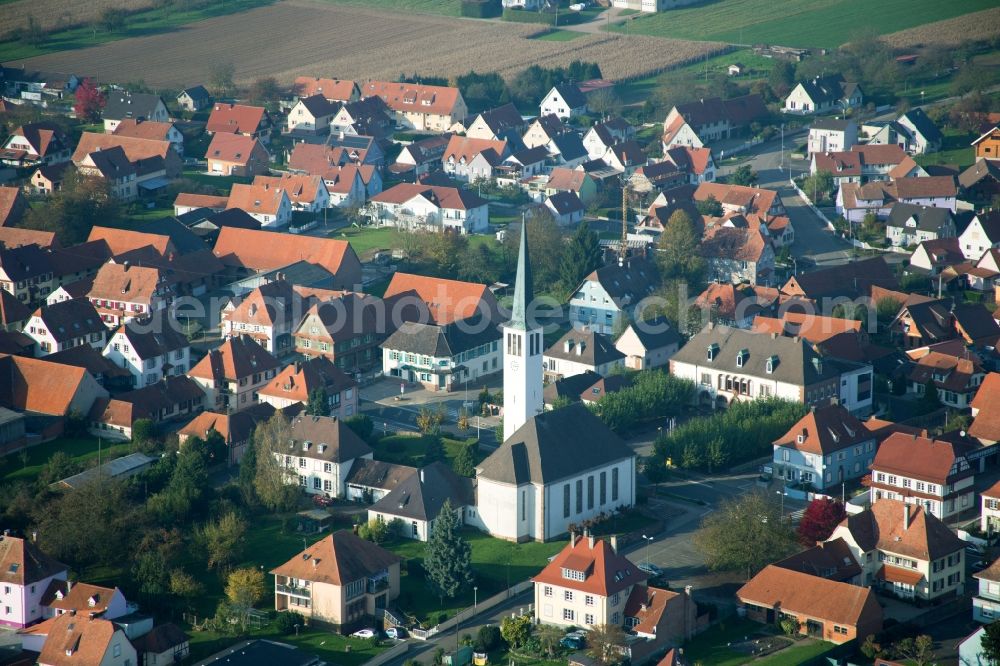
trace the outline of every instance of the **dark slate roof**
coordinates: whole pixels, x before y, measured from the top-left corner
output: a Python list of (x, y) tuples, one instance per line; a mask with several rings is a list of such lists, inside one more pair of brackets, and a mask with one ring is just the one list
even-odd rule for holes
[(852, 120), (836, 118), (821, 118), (813, 121), (810, 126), (810, 129), (826, 130), (841, 131), (845, 131), (853, 122)]
[(630, 327), (646, 350), (660, 349), (673, 344), (679, 344), (683, 341), (680, 335), (666, 317), (660, 316), (650, 320), (633, 323)]
[(524, 124), (523, 118), (512, 103), (507, 104), (481, 112), (477, 117), (481, 117), (495, 134), (501, 135), (511, 129), (519, 127)]
[(136, 173), (136, 167), (130, 162), (121, 146), (115, 146), (88, 154), (96, 169), (106, 178), (118, 179), (128, 175)]
[(475, 504), (472, 480), (458, 475), (444, 463), (437, 461), (422, 468), (401, 482), (398, 486), (379, 501), (370, 507), (369, 511), (388, 514), (403, 518), (427, 521), (437, 517), (445, 501), (449, 499), (454, 509)]
[(450, 357), (501, 338), (501, 332), (491, 324), (484, 323), (477, 319), (467, 319), (443, 326), (416, 322), (405, 322), (381, 344), (383, 349), (399, 350), (411, 353), (435, 357)]
[(547, 384), (543, 390), (543, 403), (551, 404), (561, 397), (570, 398), (574, 403), (580, 400), (581, 393), (598, 382), (602, 376), (595, 372), (588, 370), (583, 373), (562, 378)]
[(103, 111), (103, 119), (148, 119), (155, 111), (158, 102), (162, 101), (158, 95), (146, 93), (132, 93), (125, 91), (112, 91), (106, 97), (106, 104)]
[(943, 140), (943, 136), (941, 132), (921, 108), (917, 107), (906, 112), (902, 117), (907, 119), (912, 125), (928, 142), (939, 143)]
[[(354, 460), (372, 453), (372, 448), (339, 418), (301, 415), (290, 421), (290, 442), (285, 453), (289, 455), (305, 457), (340, 463)], [(308, 449), (304, 448), (308, 442)]]
[(289, 644), (263, 639), (256, 639), (243, 642), (235, 646), (226, 648), (202, 661), (197, 662), (194, 666), (209, 666), (217, 664), (229, 666), (274, 666), (278, 663), (282, 666), (318, 666), (324, 662), (317, 657), (301, 650)]
[(63, 342), (95, 333), (107, 334), (107, 330), (101, 318), (89, 300), (85, 299), (73, 299), (39, 307), (34, 314), (39, 315), (49, 332), (57, 342)]
[(958, 182), (962, 188), (968, 188), (974, 186), (982, 180), (987, 178), (991, 178), (995, 181), (1000, 181), (1000, 162), (983, 158), (962, 172), (958, 177)]
[(513, 159), (524, 165), (532, 164), (544, 161), (548, 158), (548, 152), (545, 146), (543, 145), (532, 148), (519, 151), (513, 154), (509, 159)]
[(581, 137), (574, 132), (568, 132), (552, 137), (552, 143), (554, 143), (559, 153), (567, 162), (587, 155), (587, 151), (583, 144)]
[(134, 351), (140, 359), (146, 360), (188, 347), (190, 344), (187, 338), (178, 330), (179, 324), (175, 319), (169, 318), (160, 312), (151, 317), (143, 319), (132, 319), (123, 324), (119, 330), (126, 335)]
[(53, 271), (50, 255), (36, 244), (32, 244), (13, 248), (6, 248), (0, 244), (0, 265), (11, 281), (19, 281), (46, 274)]
[(554, 88), (570, 108), (580, 108), (586, 106), (586, 98), (580, 90), (578, 86), (574, 84), (557, 84)]
[(498, 449), (479, 465), (477, 478), (519, 485), (527, 483), (552, 483), (615, 462), (633, 458), (636, 453), (585, 406), (578, 404), (540, 414), (531, 418), (508, 438)]
[[(626, 356), (616, 349), (610, 337), (592, 330), (571, 330), (544, 352), (544, 356), (582, 363), (595, 367), (624, 358)], [(565, 351), (568, 343), (570, 351)]]
[[(711, 324), (694, 336), (672, 357), (671, 362), (685, 363), (750, 376), (762, 377), (799, 386), (807, 386), (840, 375), (840, 367), (828, 360), (824, 361), (805, 339), (752, 332), (747, 330)], [(770, 357), (776, 357), (777, 364), (771, 373), (766, 373), (766, 363)], [(713, 345), (718, 345), (712, 361), (708, 361), (708, 349)], [(741, 351), (746, 352), (741, 367), (736, 363)]]
[(887, 223), (887, 227), (904, 227), (907, 220), (912, 217), (916, 220), (917, 224), (916, 228), (923, 231), (937, 232), (952, 220), (952, 216), (950, 210), (946, 208), (931, 207), (898, 202), (892, 206)]
[(338, 112), (341, 106), (339, 103), (329, 101), (321, 94), (317, 94), (310, 97), (300, 98), (299, 102), (315, 117), (319, 117), (333, 115)]
[(642, 259), (632, 259), (625, 266), (620, 266), (616, 263), (599, 268), (586, 277), (584, 281), (595, 281), (599, 283), (607, 294), (612, 298), (619, 307), (624, 307), (629, 304), (636, 303), (651, 294), (658, 283), (658, 272), (655, 265), (650, 261)]
[(799, 272), (793, 278), (803, 290), (807, 298), (831, 297), (841, 295), (857, 295), (867, 293), (872, 285), (877, 285), (891, 290), (898, 288), (898, 282), (891, 269), (882, 257), (873, 258), (806, 272)]
[(207, 90), (203, 85), (197, 85), (185, 89), (181, 92), (186, 93), (193, 100), (199, 100), (206, 101), (211, 99), (211, 96)]
[(950, 308), (952, 303), (944, 299), (938, 299), (907, 305), (896, 318), (902, 317), (904, 313), (908, 313), (912, 322), (916, 325), (920, 332), (936, 340), (942, 340), (951, 337), (953, 331)]
[(366, 458), (356, 458), (346, 479), (345, 483), (372, 488), (378, 488), (391, 491), (400, 484), (418, 471), (415, 467), (390, 463)]
[(134, 231), (151, 234), (168, 236), (179, 254), (185, 254), (210, 249), (202, 240), (180, 221), (172, 216), (163, 218), (147, 220), (132, 224), (129, 228)]
[(801, 84), (812, 101), (817, 105), (833, 103), (842, 98), (846, 95), (845, 84), (842, 75), (834, 75), (825, 77), (817, 77), (811, 80), (801, 82)]
[(972, 303), (954, 306), (953, 314), (956, 322), (973, 341), (996, 339), (1000, 334), (1000, 327), (989, 310), (981, 304)]
[(548, 200), (559, 215), (571, 214), (580, 211), (584, 211), (584, 206), (575, 192), (567, 191), (560, 191), (549, 196)]

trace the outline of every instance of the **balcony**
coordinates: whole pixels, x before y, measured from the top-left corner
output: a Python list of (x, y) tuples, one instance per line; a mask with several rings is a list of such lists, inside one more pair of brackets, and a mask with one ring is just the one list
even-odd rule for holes
[(304, 587), (299, 587), (283, 584), (276, 584), (275, 589), (276, 593), (281, 593), (303, 598), (310, 599), (311, 597), (311, 592), (310, 588)]
[(388, 576), (375, 579), (369, 579), (367, 583), (366, 592), (369, 594), (376, 594), (389, 588), (389, 583)]

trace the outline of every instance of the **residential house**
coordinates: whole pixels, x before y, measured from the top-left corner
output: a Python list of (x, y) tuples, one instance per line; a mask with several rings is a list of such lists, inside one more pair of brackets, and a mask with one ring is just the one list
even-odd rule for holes
[(235, 413), (222, 413), (214, 411), (202, 411), (184, 426), (177, 430), (179, 445), (183, 447), (193, 438), (205, 439), (214, 431), (221, 437), (226, 447), (229, 466), (236, 465), (242, 459), (256, 426), (270, 419), (277, 410), (271, 405), (263, 401), (257, 404)]
[(37, 245), (31, 244), (17, 247), (0, 246), (0, 289), (12, 294), (22, 303), (30, 305), (44, 299), (54, 289), (54, 268), (50, 254)]
[(287, 132), (304, 134), (325, 135), (330, 131), (331, 120), (342, 108), (341, 104), (327, 100), (321, 93), (306, 97), (300, 97), (289, 111), (286, 122)]
[(37, 658), (39, 666), (67, 666), (97, 664), (104, 666), (130, 666), (138, 663), (137, 654), (124, 629), (110, 620), (86, 615), (82, 613), (72, 614), (67, 613), (50, 620), (44, 629), (46, 633), (44, 644)]
[(89, 345), (100, 351), (104, 348), (108, 332), (101, 318), (91, 303), (83, 299), (74, 299), (49, 305), (44, 305), (35, 310), (22, 331), (36, 342), (35, 356), (39, 357), (81, 345)]
[(140, 266), (133, 266), (127, 261), (120, 263), (107, 263), (102, 265), (93, 280), (86, 296), (103, 323), (114, 328), (134, 318), (146, 318), (154, 314), (168, 310), (174, 295), (172, 280), (159, 268)]
[(630, 191), (641, 193), (660, 192), (688, 184), (690, 178), (689, 174), (670, 160), (665, 160), (660, 162), (648, 163), (638, 167), (633, 171), (629, 179), (629, 187)]
[(354, 460), (361, 458), (372, 458), (374, 451), (340, 418), (323, 416), (299, 415), (291, 420), (288, 443), (275, 450), (274, 455), (286, 474), (286, 483), (298, 484), (307, 494), (317, 494), (341, 498), (345, 496), (345, 482)]
[(71, 413), (88, 414), (95, 400), (109, 395), (84, 368), (21, 356), (0, 356), (0, 376), (6, 379), (0, 383), (0, 407), (26, 413), (29, 417), (40, 416), (37, 432), (46, 440), (62, 435), (63, 419)]
[(270, 116), (264, 107), (253, 106), (231, 103), (216, 102), (213, 107), (205, 127), (206, 134), (237, 134), (256, 139), (265, 144), (269, 142), (272, 123)]
[(776, 397), (818, 406), (836, 401), (854, 414), (869, 412), (872, 405), (872, 369), (870, 365), (823, 357), (806, 341), (800, 338), (755, 333), (712, 323), (692, 338), (670, 360), (671, 374), (697, 383), (700, 404), (724, 407), (734, 400), (753, 400), (759, 398)]
[(533, 148), (550, 144), (555, 137), (561, 134), (571, 131), (563, 122), (561, 118), (554, 114), (549, 114), (540, 116), (533, 121), (522, 136), (522, 142), (526, 148)]
[(774, 475), (783, 479), (787, 485), (799, 484), (810, 487), (820, 492), (865, 475), (875, 456), (877, 442), (875, 436), (840, 403), (813, 408), (774, 443), (773, 465)]
[(668, 149), (663, 153), (665, 162), (673, 165), (687, 175), (687, 182), (693, 185), (697, 185), (707, 182), (715, 182), (716, 165), (710, 148), (686, 146), (676, 146)]
[(703, 320), (748, 330), (762, 314), (772, 313), (776, 311), (779, 297), (778, 290), (772, 287), (741, 285), (719, 282), (712, 282), (695, 298), (694, 305), (703, 311)]
[(977, 261), (982, 258), (984, 254), (993, 249), (1000, 249), (1000, 211), (996, 212), (982, 212), (974, 214), (967, 227), (958, 236), (960, 251), (966, 260)]
[(357, 458), (353, 464), (346, 480), (346, 498), (351, 501), (369, 503), (374, 503), (378, 502), (411, 476), (418, 472), (417, 468), (404, 465), (400, 465), (364, 458)]
[(915, 107), (902, 114), (897, 120), (886, 124), (877, 132), (872, 134), (867, 142), (871, 145), (882, 144), (897, 144), (909, 154), (923, 154), (939, 150), (943, 140), (943, 134), (920, 107)]
[(886, 223), (886, 237), (894, 247), (906, 247), (924, 242), (945, 238), (955, 237), (956, 231), (954, 220), (950, 210), (946, 208), (937, 208), (897, 202), (892, 208)]
[(616, 348), (611, 337), (586, 328), (584, 329), (572, 329), (549, 347), (543, 354), (543, 370), (547, 379), (555, 380), (587, 372), (593, 372), (606, 377), (617, 367), (624, 367), (625, 355)]
[(442, 134), (425, 139), (403, 146), (394, 164), (390, 165), (389, 170), (393, 173), (401, 175), (412, 173), (415, 180), (435, 169), (441, 164), (446, 149), (450, 143), (453, 135), (449, 134)]
[(347, 241), (332, 239), (323, 239), (262, 230), (256, 230), (225, 226), (220, 232), (214, 248), (214, 253), (225, 265), (254, 272), (272, 270), (287, 266), (298, 261), (304, 261), (321, 266), (335, 276), (334, 288), (351, 288), (361, 284), (361, 265), (353, 249)]
[(586, 205), (596, 197), (598, 188), (595, 180), (583, 170), (560, 167), (555, 167), (550, 171), (544, 186), (543, 196), (547, 197), (559, 192), (571, 192), (577, 195), (581, 202)]
[(739, 589), (736, 594), (748, 618), (770, 626), (789, 618), (799, 624), (793, 634), (809, 636), (836, 644), (862, 640), (861, 637), (879, 633), (882, 628), (883, 612), (873, 590), (867, 588), (783, 568), (776, 565), (768, 565)]
[(859, 563), (855, 559), (848, 544), (841, 538), (828, 541), (818, 542), (813, 546), (774, 563), (775, 567), (839, 582), (860, 585), (862, 569)]
[(810, 126), (807, 142), (807, 151), (810, 155), (818, 153), (832, 153), (848, 151), (858, 143), (858, 126), (853, 120), (837, 118), (825, 118), (815, 120)]
[(946, 208), (955, 214), (957, 208), (957, 189), (952, 176), (929, 176), (916, 178), (902, 178), (889, 183), (878, 181), (860, 185), (856, 183), (843, 183), (838, 191), (836, 202), (837, 212), (855, 224), (862, 222), (865, 216), (870, 213), (883, 220), (889, 216), (893, 206), (899, 203), (908, 203), (922, 206)]
[(635, 139), (636, 129), (619, 116), (607, 118), (594, 124), (584, 135), (583, 143), (591, 160), (601, 159), (608, 149), (617, 143)]
[(123, 120), (166, 122), (170, 119), (167, 108), (161, 97), (155, 94), (131, 92), (122, 90), (110, 91), (106, 96), (102, 114), (105, 133), (112, 133)]
[(703, 147), (703, 141), (711, 142), (733, 137), (747, 133), (752, 123), (764, 120), (769, 116), (762, 97), (756, 94), (727, 99), (715, 98), (705, 98), (675, 106), (669, 112), (664, 122), (664, 141), (665, 149), (678, 145), (687, 145), (698, 148)]
[(343, 139), (349, 136), (356, 136), (369, 137), (381, 140), (392, 134), (394, 126), (390, 111), (380, 97), (369, 97), (365, 99), (349, 102), (340, 106), (329, 122), (329, 130), (331, 135)]
[(871, 475), (866, 481), (871, 489), (872, 504), (888, 499), (921, 506), (928, 513), (943, 521), (951, 521), (975, 506), (974, 471), (966, 455), (972, 450), (968, 444), (895, 432), (881, 442), (871, 466)]
[(226, 206), (228, 201), (228, 195), (216, 195), (198, 194), (181, 192), (177, 194), (173, 204), (174, 208), (174, 216), (180, 217), (190, 212), (205, 209), (217, 213), (226, 210)]
[(963, 200), (969, 201), (979, 205), (985, 205), (992, 201), (995, 195), (1000, 194), (1000, 160), (981, 158), (959, 174), (958, 180)]
[(387, 302), (391, 302), (403, 320), (409, 318), (401, 309), (406, 305), (413, 305), (422, 314), (425, 310), (429, 322), (440, 325), (445, 325), (461, 320), (465, 320), (478, 316), (484, 317), (491, 322), (499, 322), (501, 318), (499, 305), (496, 298), (487, 285), (477, 283), (418, 275), (396, 271), (383, 295)]
[(181, 91), (177, 97), (177, 102), (180, 107), (186, 111), (195, 112), (205, 109), (212, 105), (212, 97), (203, 85), (195, 85)]
[(639, 143), (634, 140), (628, 140), (609, 147), (601, 159), (607, 166), (626, 177), (630, 177), (638, 168), (646, 163), (646, 157)]
[(247, 294), (238, 303), (232, 302), (222, 311), (220, 324), (223, 337), (246, 336), (252, 337), (267, 351), (278, 357), (291, 353), (294, 349), (292, 332), (314, 301), (303, 289), (297, 288), (283, 278), (262, 284)]
[[(328, 155), (328, 160), (335, 164), (351, 164), (375, 167), (381, 169), (385, 159), (385, 154), (376, 137), (339, 133), (330, 135), (325, 144), (325, 149)], [(293, 148), (293, 154), (289, 159), (289, 166), (292, 167), (292, 160), (296, 151)]]
[(279, 373), (270, 384), (260, 389), (258, 395), (260, 402), (270, 404), (280, 410), (298, 403), (306, 407), (315, 395), (325, 394), (327, 415), (334, 418), (347, 419), (358, 413), (359, 393), (357, 381), (335, 366), (328, 358), (321, 356), (290, 364)]
[(150, 190), (157, 189), (165, 185), (167, 180), (178, 178), (182, 170), (182, 161), (170, 141), (111, 134), (83, 132), (71, 159), (81, 173), (85, 173), (95, 154), (115, 148), (121, 148), (128, 162), (135, 171), (135, 179), (138, 185)]
[(47, 617), (56, 617), (69, 613), (90, 614), (109, 620), (116, 619), (127, 614), (129, 610), (129, 605), (120, 589), (99, 586), (86, 583), (58, 579), (52, 581), (42, 602)]
[(58, 191), (61, 191), (66, 175), (75, 172), (75, 165), (71, 162), (61, 162), (56, 164), (39, 166), (32, 174), (29, 181), (32, 194), (44, 196), (48, 196)]
[(580, 166), (586, 162), (588, 158), (586, 150), (579, 135), (575, 133), (570, 132), (556, 135), (546, 146), (549, 153), (549, 160), (559, 166), (572, 169)]
[(164, 664), (177, 663), (184, 661), (190, 655), (190, 641), (188, 635), (175, 624), (169, 622), (154, 626), (149, 632), (132, 641), (142, 659), (142, 666), (156, 666)]
[(844, 114), (850, 109), (857, 109), (863, 102), (863, 94), (859, 84), (846, 82), (841, 74), (819, 77), (798, 83), (785, 98), (782, 111), (786, 113), (801, 114), (825, 113), (839, 110)]
[(755, 216), (762, 222), (766, 223), (773, 217), (786, 215), (786, 211), (779, 193), (774, 190), (760, 188), (719, 183), (703, 182), (695, 190), (693, 196), (695, 201), (706, 202), (712, 197), (722, 205), (724, 212), (740, 214), (746, 216)]
[(168, 141), (176, 152), (183, 157), (184, 151), (184, 136), (174, 123), (127, 119), (121, 121), (113, 132), (113, 135), (161, 141)]
[(32, 314), (32, 310), (25, 305), (9, 292), (4, 290), (0, 290), (0, 330), (5, 331), (15, 331), (20, 332)]
[(249, 178), (268, 173), (269, 169), (270, 155), (262, 143), (256, 137), (250, 137), (239, 134), (217, 133), (212, 139), (205, 156), (207, 167), (205, 172), (209, 175), (232, 176)]
[(995, 533), (1000, 525), (1000, 483), (995, 483), (989, 488), (981, 492), (980, 519), (980, 528), (982, 532), (991, 535)]
[(0, 617), (0, 625), (16, 629), (20, 629), (42, 621), (45, 617), (43, 600), (50, 587), (58, 581), (67, 581), (68, 567), (46, 554), (31, 540), (3, 534), (0, 538), (0, 604), (5, 612)]
[(407, 230), (451, 231), (463, 234), (483, 232), (488, 227), (489, 219), (488, 202), (474, 192), (455, 187), (401, 183), (372, 197), (368, 205), (368, 214), (373, 223), (379, 226), (392, 226)]
[(370, 81), (361, 86), (361, 98), (379, 96), (390, 110), (397, 127), (413, 130), (426, 131), (447, 132), (452, 125), (468, 116), (468, 110), (460, 91), (456, 88), (407, 83), (381, 81)]
[[(992, 624), (1000, 614), (1000, 558), (991, 564), (985, 569), (972, 575), (978, 580), (978, 592), (973, 598), (973, 620), (985, 624)], [(984, 493), (984, 503), (986, 498)]]
[(126, 202), (134, 200), (138, 196), (137, 169), (129, 160), (123, 148), (119, 146), (110, 148), (83, 155), (79, 162), (74, 162), (74, 166), (81, 175), (103, 179), (107, 186), (109, 193), (115, 198)]
[(992, 407), (1000, 397), (1000, 375), (992, 372), (986, 375), (970, 405), (973, 421), (968, 430), (968, 435), (975, 438), (985, 445), (991, 445), (1000, 441), (1000, 413)]
[(709, 279), (725, 282), (769, 285), (772, 281), (775, 268), (775, 254), (771, 244), (759, 228), (738, 228), (716, 225), (707, 229), (697, 251), (699, 255), (705, 260)]
[(914, 176), (924, 177), (928, 175), (896, 144), (882, 145), (864, 144), (851, 146), (843, 151), (831, 151), (812, 153), (810, 167), (811, 175), (823, 171), (830, 173), (836, 186), (846, 183), (863, 183), (903, 178)]
[[(538, 147), (521, 150), (508, 156), (497, 169), (495, 182), (502, 185), (513, 184), (524, 188), (524, 179), (530, 179), (534, 181), (536, 176), (540, 181), (545, 171), (546, 165), (549, 159), (549, 154), (546, 146), (536, 146)], [(531, 196), (530, 187), (527, 193)]]
[(655, 266), (651, 261), (635, 258), (622, 265), (615, 264), (604, 266), (590, 273), (577, 288), (570, 299), (569, 319), (574, 328), (587, 327), (598, 333), (610, 334), (615, 330), (618, 320), (624, 316), (633, 322), (637, 319), (636, 315), (644, 300), (652, 294), (658, 282), (659, 274)]
[(58, 124), (46, 121), (40, 121), (22, 125), (16, 128), (5, 141), (0, 152), (0, 163), (21, 168), (38, 167), (68, 162), (72, 153), (68, 139)]
[(122, 324), (112, 334), (102, 354), (120, 367), (127, 369), (131, 375), (131, 385), (136, 388), (153, 384), (170, 375), (184, 375), (190, 366), (190, 344), (186, 336), (180, 332), (180, 325), (178, 320), (161, 315), (156, 317), (131, 319)]
[(502, 351), (499, 346), (500, 333), (490, 318), (478, 316), (446, 324), (434, 324), (418, 322), (404, 322), (382, 342), (382, 371), (385, 376), (397, 377), (409, 382), (418, 382), (426, 388), (436, 391), (451, 391), (459, 389), (467, 383), (497, 372), (501, 369)]
[(564, 408), (533, 415), (477, 467), (477, 514), (482, 528), (496, 537), (518, 542), (528, 540), (547, 541), (567, 533), (572, 525), (619, 508), (635, 505), (635, 453), (583, 405), (572, 405)]
[(913, 363), (907, 377), (908, 383), (908, 391), (920, 396), (924, 395), (929, 382), (933, 382), (939, 399), (943, 405), (956, 409), (965, 409), (969, 406), (985, 376), (985, 372), (977, 355), (963, 348), (960, 356), (934, 351), (935, 346), (909, 350), (907, 354)]
[(395, 554), (357, 536), (349, 530), (340, 530), (315, 543), (270, 572), (275, 578), (274, 598), (276, 611), (296, 611), (315, 623), (324, 623), (336, 626), (352, 626), (386, 607), (399, 596), (400, 558)]
[(940, 273), (946, 268), (963, 262), (965, 258), (961, 246), (961, 240), (956, 237), (948, 237), (919, 243), (910, 256), (910, 266), (926, 271), (933, 276)]
[(951, 303), (944, 299), (919, 299), (914, 302), (904, 303), (890, 327), (903, 341), (904, 350), (928, 346), (955, 337), (954, 318)]
[(587, 99), (576, 84), (568, 83), (555, 85), (542, 99), (539, 105), (540, 116), (553, 115), (560, 119), (565, 120), (585, 114), (587, 110)]
[(848, 544), (855, 559), (863, 567), (862, 582), (863, 587), (876, 586), (904, 600), (920, 599), (926, 601), (963, 594), (965, 583), (964, 542), (942, 521), (928, 512), (921, 506), (885, 498), (862, 512), (847, 517), (835, 528), (828, 541), (841, 538)]
[(305, 314), (293, 333), (293, 337), (296, 353), (309, 357), (323, 356), (330, 360), (341, 370), (351, 374), (369, 371), (380, 366), (383, 360), (378, 345), (389, 332), (384, 303), (375, 297), (352, 293), (346, 293), (342, 297), (315, 304)]
[(292, 94), (296, 97), (301, 98), (321, 95), (329, 101), (346, 103), (358, 100), (360, 93), (358, 85), (353, 81), (318, 77), (300, 76), (295, 79), (292, 88)]
[(512, 103), (507, 104), (481, 112), (474, 117), (465, 129), (465, 135), (470, 138), (497, 141), (511, 141), (519, 138), (528, 125)]
[(971, 144), (975, 151), (975, 156), (976, 160), (983, 159), (996, 159), (1000, 158), (1000, 125), (990, 128), (977, 138)]
[(236, 183), (232, 186), (226, 209), (233, 208), (242, 210), (261, 223), (262, 228), (276, 228), (285, 226), (291, 221), (293, 207), (282, 179), (275, 179), (279, 183), (274, 186), (271, 178), (260, 182), (256, 179), (253, 184), (248, 185)]
[(426, 542), (433, 531), (435, 522), (440, 516), (445, 502), (449, 502), (452, 511), (456, 513), (460, 523), (476, 520), (475, 492), (472, 479), (458, 475), (445, 463), (436, 460), (409, 475), (392, 490), (368, 508), (368, 519), (392, 523), (399, 520), (398, 536)]
[(226, 339), (220, 347), (209, 351), (207, 355), (186, 373), (199, 384), (206, 393), (206, 408), (215, 411), (237, 412), (258, 402), (257, 391), (269, 383), (276, 375), (280, 367), (278, 361), (251, 338), (242, 336)]
[(492, 179), (494, 171), (508, 154), (507, 142), (503, 140), (493, 140), (469, 138), (453, 134), (442, 156), (442, 167), (445, 172), (461, 182), (471, 182), (481, 179)]
[(140, 420), (149, 420), (155, 425), (180, 419), (189, 419), (207, 407), (206, 392), (198, 382), (186, 376), (165, 376), (158, 382), (107, 398), (97, 398), (89, 412), (90, 432), (101, 437), (116, 440), (131, 440), (134, 424)]
[(562, 226), (572, 226), (577, 224), (582, 221), (585, 209), (583, 204), (574, 192), (557, 192), (546, 199), (544, 205), (551, 213), (556, 223)]
[(817, 312), (828, 316), (839, 299), (846, 298), (850, 300), (869, 296), (874, 286), (890, 289), (897, 289), (898, 285), (895, 275), (882, 257), (873, 258), (806, 272), (798, 271), (779, 289), (782, 299), (801, 299), (810, 301), (818, 307)]

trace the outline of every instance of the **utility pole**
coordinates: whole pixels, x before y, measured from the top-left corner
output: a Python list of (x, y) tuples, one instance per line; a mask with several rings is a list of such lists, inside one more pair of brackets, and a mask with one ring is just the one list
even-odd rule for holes
[(622, 226), (621, 245), (619, 255), (619, 266), (624, 267), (627, 250), (627, 222), (628, 200), (628, 179), (623, 175), (622, 180)]

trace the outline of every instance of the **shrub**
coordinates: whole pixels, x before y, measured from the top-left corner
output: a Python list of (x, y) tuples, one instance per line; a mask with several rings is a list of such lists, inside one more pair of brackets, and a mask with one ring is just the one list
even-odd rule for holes
[(495, 625), (485, 625), (480, 628), (477, 635), (475, 645), (477, 651), (490, 652), (495, 650), (501, 647), (503, 641), (499, 626)]
[(496, 0), (462, 0), (460, 13), (462, 17), (477, 18), (491, 18), (500, 16), (503, 10), (501, 3)]
[(537, 23), (556, 26), (575, 24), (580, 22), (580, 14), (572, 12), (561, 12), (557, 14), (553, 12), (538, 12), (507, 8), (503, 10), (502, 16), (505, 21), (528, 23)]
[(302, 615), (293, 611), (284, 612), (278, 613), (277, 617), (274, 622), (275, 627), (278, 632), (283, 635), (288, 635), (294, 633), (296, 625), (304, 626), (304, 619)]

